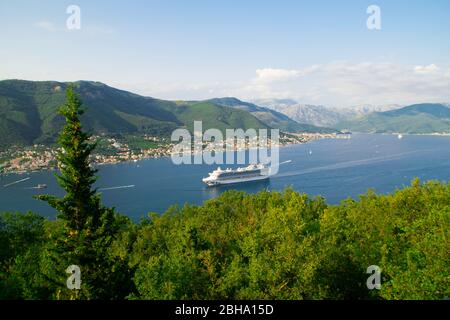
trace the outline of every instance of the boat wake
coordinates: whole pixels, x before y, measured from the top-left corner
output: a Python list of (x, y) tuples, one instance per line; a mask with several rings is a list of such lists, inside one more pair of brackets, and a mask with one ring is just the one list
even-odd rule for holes
[(8, 184), (3, 185), (3, 187), (6, 187), (4, 188), (20, 183), (26, 181), (32, 178), (28, 177), (26, 178), (12, 182)]
[(99, 188), (98, 191), (102, 191), (115, 190), (120, 189), (133, 188), (136, 186), (134, 185), (127, 185), (125, 186), (120, 186), (104, 188)]
[(365, 159), (343, 162), (338, 163), (324, 166), (308, 168), (303, 170), (291, 171), (280, 173), (271, 178), (278, 178), (294, 176), (324, 171), (340, 169), (348, 168), (356, 166), (360, 166), (365, 165), (376, 163), (391, 161), (400, 159), (406, 155), (417, 153), (430, 152), (436, 149), (428, 149), (426, 150), (418, 150), (407, 152), (395, 154), (388, 156), (377, 157)]
[(277, 165), (279, 165), (288, 164), (286, 163), (291, 163), (292, 161), (293, 160), (288, 160), (283, 162), (282, 162)]

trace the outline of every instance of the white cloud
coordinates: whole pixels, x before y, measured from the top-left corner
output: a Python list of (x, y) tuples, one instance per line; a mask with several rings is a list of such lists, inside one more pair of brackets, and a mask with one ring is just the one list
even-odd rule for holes
[(256, 72), (257, 77), (256, 77), (255, 81), (269, 82), (282, 81), (292, 79), (300, 75), (299, 71), (295, 70), (276, 69), (270, 68), (264, 68), (262, 69), (257, 69)]
[[(102, 79), (113, 86), (148, 96), (164, 99), (198, 100), (216, 97), (233, 96), (246, 100), (274, 98), (290, 98), (303, 103), (342, 107), (367, 104), (378, 105), (396, 104), (405, 105), (424, 102), (450, 102), (450, 67), (446, 65), (429, 64), (421, 66), (396, 63), (368, 62), (354, 63), (342, 61), (324, 64), (307, 66), (303, 68), (291, 69), (258, 68), (253, 75), (248, 75), (246, 79), (238, 79), (234, 81), (223, 81), (193, 82), (162, 80), (158, 82), (152, 82), (144, 80)], [(6, 66), (0, 66), (0, 73), (5, 76), (9, 74), (17, 75), (17, 69), (5, 70)], [(93, 74), (87, 73), (79, 75), (71, 75), (70, 80), (74, 77), (85, 79), (91, 79)], [(39, 78), (50, 78), (61, 79), (56, 73)], [(31, 78), (24, 73), (23, 78)]]
[(187, 99), (198, 100), (216, 97), (233, 96), (246, 100), (274, 98), (291, 98), (303, 103), (327, 105), (337, 107), (344, 107), (369, 104), (376, 105), (398, 104), (403, 105), (425, 102), (450, 102), (450, 80), (449, 67), (432, 64), (421, 67), (395, 63), (367, 62), (357, 63), (342, 61), (325, 64), (308, 66), (300, 69), (284, 69), (262, 68), (255, 70), (255, 74), (243, 80), (201, 83), (168, 82), (152, 83), (114, 83), (119, 87), (145, 95), (166, 99)]
[(431, 64), (427, 66), (416, 66), (414, 69), (415, 72), (419, 74), (423, 74), (436, 73), (439, 69), (435, 64)]
[(317, 103), (335, 106), (347, 106), (359, 104), (404, 104), (424, 102), (450, 101), (450, 79), (447, 71), (443, 70), (434, 64), (413, 67), (401, 64), (364, 62), (360, 63), (347, 62), (343, 61), (311, 66), (301, 69), (293, 70), (271, 69), (256, 69), (257, 80), (261, 78), (261, 70), (277, 70), (266, 73), (268, 78), (275, 79), (281, 78), (289, 81), (257, 81), (253, 79), (239, 91), (241, 97), (250, 99), (259, 98), (292, 98), (307, 103)]
[(40, 21), (39, 20), (36, 24), (35, 22), (35, 27), (36, 27), (43, 30), (50, 32), (52, 32), (56, 31), (56, 28), (52, 22), (44, 20)]

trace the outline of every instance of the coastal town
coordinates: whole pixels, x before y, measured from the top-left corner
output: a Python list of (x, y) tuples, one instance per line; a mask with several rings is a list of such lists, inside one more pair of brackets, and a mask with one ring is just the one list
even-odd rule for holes
[[(97, 142), (97, 147), (91, 156), (91, 160), (94, 165), (113, 164), (128, 161), (137, 161), (152, 158), (156, 158), (168, 156), (172, 154), (175, 144), (164, 138), (152, 136), (135, 137), (124, 140), (112, 137), (98, 136), (92, 136), (90, 140)], [(18, 147), (18, 146), (4, 150), (0, 150), (0, 174), (33, 172), (45, 170), (56, 170), (58, 166), (57, 161), (58, 148), (39, 144), (32, 145), (34, 146)], [(306, 143), (314, 140), (328, 138), (339, 138), (338, 134), (306, 133), (290, 133), (281, 135), (278, 147), (295, 144)], [(234, 150), (239, 150), (260, 147), (260, 140), (230, 141), (226, 140), (221, 142), (203, 142), (202, 147), (203, 151), (209, 151), (216, 150), (220, 147), (231, 148)], [(274, 143), (270, 140), (266, 143), (270, 145)]]
[[(160, 157), (168, 155), (173, 145), (168, 143), (163, 138), (148, 136), (140, 137), (137, 144), (135, 138), (127, 143), (114, 137), (92, 136), (90, 140), (97, 143), (97, 147), (91, 156), (91, 163), (95, 165), (108, 164), (112, 164), (125, 161), (136, 161), (144, 159)], [(34, 172), (44, 170), (53, 170), (57, 169), (57, 156), (59, 149), (57, 146), (49, 146), (36, 144), (32, 146), (16, 146), (5, 150), (0, 151), (0, 174)]]

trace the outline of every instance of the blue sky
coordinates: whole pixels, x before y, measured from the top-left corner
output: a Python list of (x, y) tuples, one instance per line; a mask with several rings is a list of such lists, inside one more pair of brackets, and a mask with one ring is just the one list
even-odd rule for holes
[[(273, 98), (293, 98), (303, 103), (322, 104), (341, 107), (362, 104), (402, 104), (430, 101), (441, 102), (450, 100), (450, 0), (423, 1), (414, 0), (376, 1), (355, 0), (335, 1), (204, 0), (124, 1), (16, 1), (0, 1), (0, 79), (16, 78), (36, 80), (51, 80), (70, 81), (82, 79), (99, 81), (142, 94), (169, 99), (199, 99), (231, 95), (246, 99)], [(66, 8), (73, 3), (81, 8), (81, 29), (69, 31), (66, 27)], [(373, 4), (381, 8), (381, 30), (370, 30), (366, 27), (367, 7)]]

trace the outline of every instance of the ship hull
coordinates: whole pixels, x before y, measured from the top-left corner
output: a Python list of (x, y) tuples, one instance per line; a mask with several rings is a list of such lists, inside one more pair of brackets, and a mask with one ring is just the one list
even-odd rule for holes
[(223, 185), (236, 184), (254, 181), (257, 181), (269, 179), (269, 175), (262, 175), (260, 176), (256, 176), (245, 178), (229, 179), (225, 179), (221, 180), (221, 179), (207, 181), (203, 181), (209, 186), (216, 186)]

